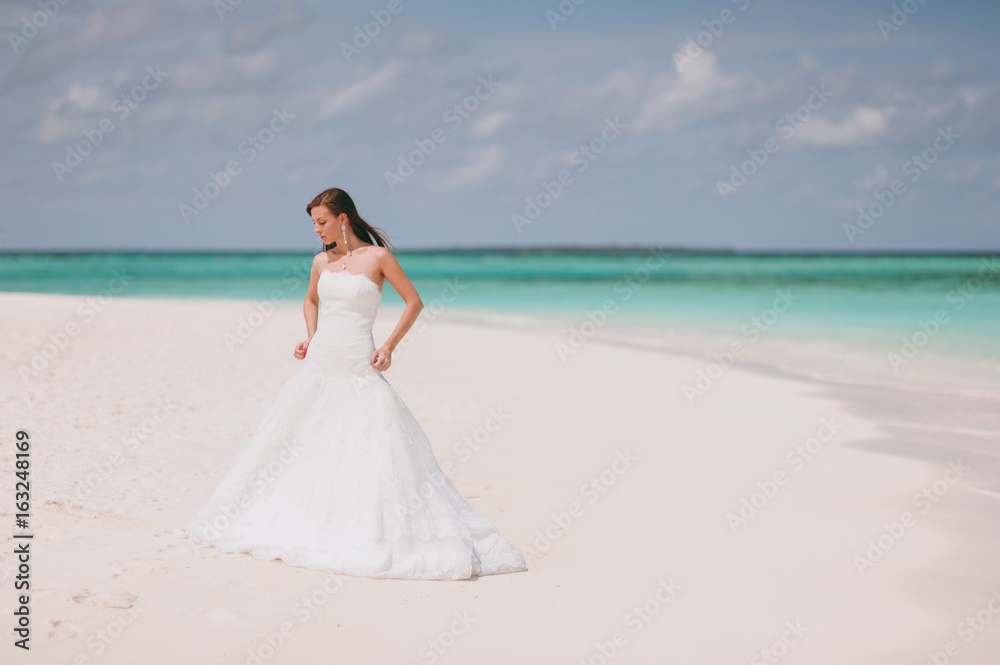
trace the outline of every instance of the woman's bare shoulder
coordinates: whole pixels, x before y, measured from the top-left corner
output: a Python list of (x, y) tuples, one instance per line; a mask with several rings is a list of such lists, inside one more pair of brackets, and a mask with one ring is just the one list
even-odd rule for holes
[(387, 255), (391, 255), (388, 249), (382, 246), (373, 244), (366, 246), (366, 252), (367, 252), (377, 259), (381, 259)]
[(314, 256), (312, 264), (312, 268), (319, 270), (325, 269), (326, 266), (329, 262), (329, 255), (327, 251), (323, 251)]
[(385, 269), (387, 266), (391, 266), (395, 261), (391, 252), (385, 247), (377, 245), (372, 245), (366, 248), (368, 253), (372, 258), (372, 262), (381, 269)]

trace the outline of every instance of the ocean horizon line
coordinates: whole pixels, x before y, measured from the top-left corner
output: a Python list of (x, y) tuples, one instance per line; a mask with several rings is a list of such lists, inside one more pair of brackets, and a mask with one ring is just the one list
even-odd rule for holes
[[(722, 257), (865, 257), (969, 257), (988, 256), (1000, 253), (1000, 248), (984, 250), (886, 250), (879, 251), (855, 250), (834, 251), (824, 250), (743, 250), (719, 248), (708, 249), (649, 244), (644, 245), (604, 246), (533, 246), (529, 247), (501, 246), (416, 248), (397, 249), (398, 254), (529, 255), (533, 254), (611, 256), (631, 256), (645, 254), (654, 250), (662, 253), (684, 255)], [(40, 249), (0, 250), (0, 256), (83, 256), (90, 255), (175, 256), (237, 255), (246, 256), (281, 256), (319, 253), (317, 248), (271, 250), (259, 249), (234, 250), (230, 249), (132, 249), (119, 249), (44, 250)]]

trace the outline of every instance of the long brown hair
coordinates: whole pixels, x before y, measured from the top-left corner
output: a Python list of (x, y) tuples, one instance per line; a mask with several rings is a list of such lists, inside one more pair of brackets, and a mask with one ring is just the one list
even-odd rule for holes
[[(382, 230), (372, 226), (361, 217), (352, 198), (343, 189), (331, 188), (322, 192), (313, 199), (306, 207), (307, 214), (311, 216), (312, 209), (321, 205), (327, 207), (335, 217), (342, 213), (347, 216), (353, 230), (359, 239), (387, 248), (394, 253), (397, 252)], [(329, 247), (324, 246), (324, 251)]]

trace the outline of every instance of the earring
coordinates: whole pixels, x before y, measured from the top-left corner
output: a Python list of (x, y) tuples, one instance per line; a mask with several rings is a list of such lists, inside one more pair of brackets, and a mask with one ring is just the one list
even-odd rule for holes
[(343, 239), (344, 239), (345, 250), (346, 252), (347, 245), (348, 245), (346, 233), (346, 225), (342, 224), (341, 226)]

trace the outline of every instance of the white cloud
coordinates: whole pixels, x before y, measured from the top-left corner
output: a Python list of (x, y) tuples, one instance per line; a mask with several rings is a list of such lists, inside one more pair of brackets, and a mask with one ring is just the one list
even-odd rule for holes
[(492, 135), (504, 124), (510, 120), (511, 114), (507, 112), (493, 112), (483, 117), (474, 123), (470, 128), (470, 133), (477, 138), (486, 138)]
[(116, 10), (95, 9), (85, 17), (78, 31), (69, 38), (68, 42), (75, 52), (86, 52), (115, 43), (129, 40), (145, 32), (154, 24), (156, 18), (162, 13), (159, 5), (151, 0), (145, 0), (128, 4)]
[(1000, 87), (994, 84), (983, 86), (966, 86), (957, 93), (966, 106), (970, 107), (974, 107), (980, 104), (985, 99), (995, 95)]
[(642, 105), (633, 129), (636, 134), (655, 130), (670, 131), (692, 120), (715, 114), (737, 103), (735, 92), (737, 85), (736, 77), (727, 77), (719, 72), (717, 58), (713, 52), (705, 51), (701, 56), (672, 73), (661, 73), (651, 80), (646, 101)]
[(95, 114), (98, 109), (104, 110), (101, 103), (106, 97), (104, 89), (97, 85), (87, 85), (79, 83), (73, 83), (66, 93), (55, 98), (47, 105), (42, 118), (34, 133), (34, 137), (38, 142), (47, 143), (65, 141), (79, 136), (82, 121)]
[(798, 60), (800, 69), (804, 71), (812, 71), (818, 68), (820, 63), (818, 59), (810, 53), (801, 50), (798, 54)]
[[(228, 128), (242, 125), (249, 121), (248, 113), (259, 104), (259, 100), (250, 94), (243, 95), (215, 95), (211, 97), (199, 97), (184, 104), (182, 108), (186, 119), (185, 124), (202, 127), (212, 127), (218, 125)], [(164, 121), (162, 117), (155, 113), (154, 117), (160, 117), (160, 122)], [(163, 110), (164, 115), (170, 110)], [(174, 108), (170, 105), (167, 109)]]
[(244, 19), (237, 23), (228, 36), (227, 43), (228, 47), (233, 50), (247, 50), (256, 48), (278, 35), (295, 29), (303, 23), (302, 9), (299, 0), (288, 0), (271, 19), (262, 24), (251, 23)]
[(316, 120), (325, 120), (370, 100), (391, 86), (404, 69), (402, 62), (397, 60), (390, 60), (384, 66), (367, 76), (330, 94), (324, 94), (320, 107), (316, 114)]
[(469, 161), (457, 167), (436, 172), (431, 178), (434, 187), (441, 189), (459, 189), (480, 182), (497, 171), (501, 163), (501, 150), (499, 145), (494, 144), (471, 153)]
[(595, 98), (611, 97), (621, 102), (630, 103), (641, 96), (645, 91), (648, 80), (647, 68), (639, 62), (633, 62), (630, 66), (616, 69), (591, 89), (591, 93)]
[(889, 182), (890, 174), (886, 168), (880, 165), (873, 174), (855, 183), (856, 188), (863, 190), (870, 190), (884, 186)]
[(976, 159), (964, 165), (964, 167), (958, 165), (947, 170), (942, 178), (942, 182), (968, 181), (972, 181), (976, 180), (982, 171), (984, 166), (984, 160), (980, 159)]
[(888, 119), (896, 114), (892, 107), (880, 109), (859, 104), (850, 115), (839, 123), (831, 121), (821, 116), (813, 116), (799, 128), (791, 140), (802, 145), (829, 146), (854, 146), (871, 144), (873, 139), (884, 132)]
[(276, 70), (277, 56), (272, 49), (264, 49), (254, 53), (228, 54), (218, 52), (196, 58), (192, 58), (164, 68), (170, 75), (169, 82), (173, 89), (188, 93), (225, 90), (242, 90), (259, 87), (260, 83), (267, 81)]
[(940, 80), (947, 80), (951, 79), (955, 76), (956, 66), (956, 61), (954, 57), (948, 56), (937, 56), (927, 69), (927, 74), (931, 79)]

